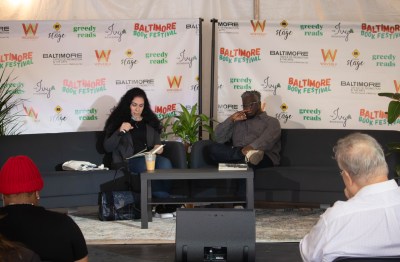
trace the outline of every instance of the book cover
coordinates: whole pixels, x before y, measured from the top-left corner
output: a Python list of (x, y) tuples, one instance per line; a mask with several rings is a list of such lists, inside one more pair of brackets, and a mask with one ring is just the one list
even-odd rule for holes
[(164, 145), (159, 145), (158, 147), (154, 147), (152, 150), (146, 151), (146, 149), (143, 150), (131, 156), (126, 158), (127, 159), (128, 159), (144, 156), (146, 154), (154, 154), (160, 150), (160, 149), (164, 147)]
[(248, 165), (244, 163), (219, 163), (218, 168), (218, 170), (246, 170), (248, 169)]

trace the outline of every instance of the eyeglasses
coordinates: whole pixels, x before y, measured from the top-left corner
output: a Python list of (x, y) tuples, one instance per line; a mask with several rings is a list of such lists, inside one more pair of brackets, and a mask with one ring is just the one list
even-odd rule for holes
[(343, 175), (344, 170), (340, 170), (340, 172), (339, 172), (342, 177)]
[(247, 108), (251, 108), (260, 102), (251, 102), (251, 103), (243, 105), (242, 106), (243, 109)]

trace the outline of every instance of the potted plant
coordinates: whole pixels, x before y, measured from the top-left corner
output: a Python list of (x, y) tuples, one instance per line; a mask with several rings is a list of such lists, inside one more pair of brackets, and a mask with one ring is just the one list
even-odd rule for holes
[(175, 116), (172, 117), (176, 119), (174, 120), (171, 127), (173, 133), (182, 140), (185, 145), (190, 147), (192, 144), (199, 140), (199, 132), (201, 127), (206, 131), (212, 135), (213, 134), (213, 130), (210, 124), (212, 120), (207, 116), (203, 114), (197, 114), (197, 102), (189, 111), (184, 105), (180, 104), (182, 111), (180, 112)]
[[(379, 96), (387, 97), (392, 99), (389, 103), (387, 112), (388, 118), (388, 123), (391, 124), (395, 122), (398, 118), (400, 114), (400, 93), (378, 93)], [(396, 154), (400, 154), (400, 142), (393, 142), (388, 144), (387, 145), (387, 146), (389, 150), (389, 154), (396, 153)], [(400, 177), (400, 165), (396, 165), (395, 170), (397, 175), (397, 179), (399, 179)]]
[[(175, 116), (168, 116), (162, 120), (164, 137), (173, 134), (181, 140), (185, 147), (188, 165), (190, 166), (190, 155), (191, 147), (195, 142), (199, 140), (199, 136), (200, 128), (213, 136), (213, 130), (210, 124), (213, 120), (204, 114), (198, 114), (197, 109), (197, 102), (189, 111), (184, 105), (180, 104), (181, 110), (183, 111), (177, 111)], [(167, 132), (167, 128), (171, 130), (171, 132)]]
[(22, 102), (23, 100), (19, 98), (15, 98), (15, 95), (21, 92), (21, 88), (19, 87), (14, 88), (10, 84), (14, 79), (10, 80), (11, 73), (7, 76), (5, 76), (5, 68), (0, 77), (0, 136), (11, 135), (19, 134), (20, 132), (21, 122), (17, 120), (21, 116), (18, 110), (16, 114), (15, 111)]
[(162, 128), (161, 135), (160, 134), (161, 140), (168, 140), (168, 137), (173, 134), (175, 134), (171, 131), (172, 123), (171, 124), (173, 117), (169, 116), (168, 116), (161, 119), (160, 118)]

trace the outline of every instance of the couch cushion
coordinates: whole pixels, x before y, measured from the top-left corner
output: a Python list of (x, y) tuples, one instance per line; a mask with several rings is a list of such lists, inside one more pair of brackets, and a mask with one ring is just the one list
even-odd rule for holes
[(351, 133), (356, 132), (366, 133), (374, 137), (382, 146), (387, 153), (387, 149), (386, 145), (391, 142), (395, 142), (400, 140), (400, 134), (398, 131), (370, 130), (324, 129), (282, 129), (282, 137), (281, 166), (328, 166), (333, 167), (337, 165), (333, 157), (333, 148), (339, 138), (342, 138)]
[(1, 167), (10, 156), (19, 155), (27, 155), (35, 162), (41, 172), (48, 171), (55, 171), (60, 164), (70, 160), (77, 160), (88, 161), (100, 166), (103, 161), (103, 155), (97, 151), (97, 138), (103, 132), (69, 132), (67, 133), (36, 134), (30, 135), (17, 135), (0, 137), (0, 146), (7, 150), (0, 150), (0, 165)]
[(101, 185), (113, 180), (115, 172), (114, 170), (102, 170), (100, 171), (62, 171), (42, 172), (42, 176), (44, 181), (44, 187), (40, 194), (41, 197), (40, 201), (40, 205), (49, 208), (72, 207), (98, 205), (98, 195)]
[(336, 201), (341, 200), (345, 200), (344, 192), (335, 192), (309, 191), (287, 190), (266, 190), (260, 191), (256, 190), (254, 196), (255, 201), (264, 202), (281, 202), (296, 203), (300, 203), (308, 205), (325, 205), (323, 206), (333, 205)]
[(97, 194), (100, 190), (100, 185), (109, 181), (112, 181), (116, 170), (103, 170), (99, 171), (65, 171), (43, 172), (42, 175), (44, 182), (44, 187), (41, 193), (41, 197), (58, 196), (63, 196), (85, 194)]
[(306, 167), (300, 166), (302, 167), (277, 167), (260, 169), (255, 171), (254, 186), (256, 190), (263, 190), (261, 189), (269, 190), (274, 189), (279, 190), (283, 189), (292, 190), (321, 191), (334, 192), (343, 192), (344, 186), (338, 167), (316, 167), (312, 166)]
[(344, 193), (344, 185), (341, 177), (339, 173), (339, 169), (335, 167), (309, 166), (311, 167), (279, 167), (259, 169), (255, 173), (255, 201), (279, 202), (306, 203), (322, 204), (331, 205), (338, 200), (346, 200)]

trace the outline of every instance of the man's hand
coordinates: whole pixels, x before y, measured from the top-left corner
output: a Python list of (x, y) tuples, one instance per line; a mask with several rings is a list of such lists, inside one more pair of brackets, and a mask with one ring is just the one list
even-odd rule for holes
[(242, 121), (247, 119), (246, 114), (249, 110), (244, 110), (236, 112), (230, 116), (231, 121), (235, 122), (238, 121)]
[(248, 151), (255, 149), (250, 145), (243, 147), (241, 151), (243, 155), (245, 155), (249, 152)]

